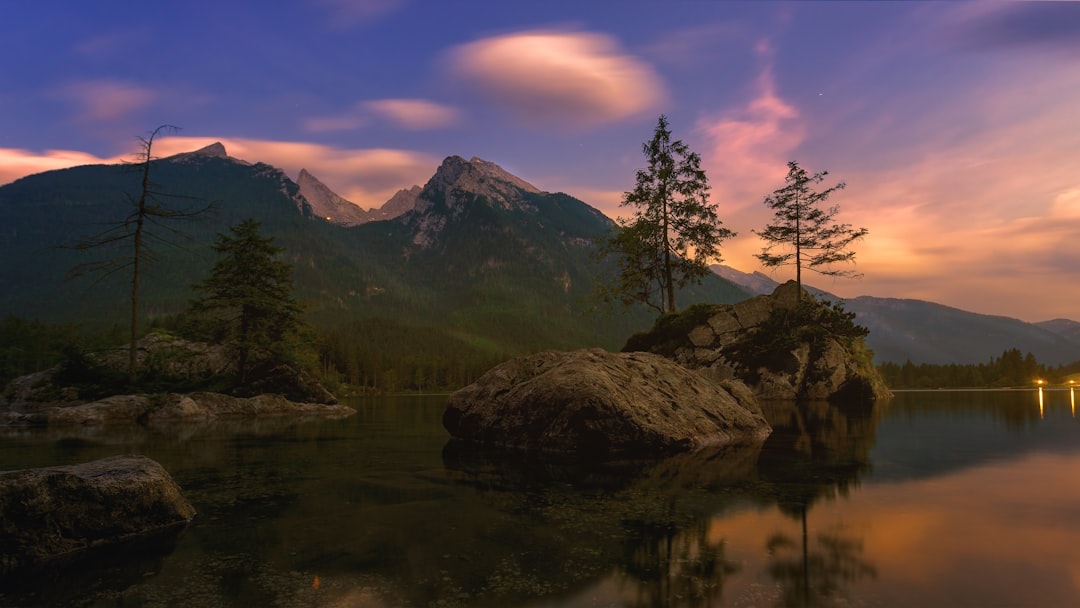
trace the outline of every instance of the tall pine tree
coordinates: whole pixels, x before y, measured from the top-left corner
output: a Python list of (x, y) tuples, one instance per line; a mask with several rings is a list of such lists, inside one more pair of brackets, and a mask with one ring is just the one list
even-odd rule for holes
[(234, 350), (236, 361), (237, 381), (241, 384), (247, 382), (251, 364), (255, 362), (286, 359), (288, 354), (285, 350), (288, 338), (300, 330), (302, 309), (292, 295), (292, 266), (278, 258), (283, 249), (274, 245), (272, 239), (259, 234), (259, 222), (249, 219), (230, 229), (230, 234), (219, 234), (214, 247), (219, 256), (212, 269), (210, 277), (194, 288), (203, 295), (192, 303), (192, 312), (209, 316), (217, 334)]
[(735, 235), (723, 226), (717, 215), (716, 206), (709, 201), (709, 185), (699, 156), (680, 140), (673, 140), (666, 116), (661, 115), (651, 140), (642, 145), (648, 166), (637, 171), (635, 188), (624, 195), (621, 205), (635, 208), (630, 219), (621, 218), (609, 234), (600, 240), (597, 252), (600, 259), (612, 256), (617, 257), (617, 274), (597, 288), (601, 301), (617, 301), (626, 306), (639, 301), (663, 313), (676, 311), (675, 291), (690, 282), (696, 283), (709, 274), (708, 261), (720, 261), (719, 245), (725, 239)]
[[(838, 268), (834, 265), (854, 262), (855, 252), (847, 248), (855, 241), (864, 237), (868, 232), (866, 228), (853, 229), (849, 224), (836, 224), (834, 219), (839, 210), (837, 206), (825, 209), (819, 207), (832, 193), (845, 187), (843, 181), (822, 191), (815, 191), (812, 186), (821, 183), (829, 172), (823, 171), (810, 176), (795, 160), (788, 163), (789, 172), (785, 179), (786, 185), (776, 190), (765, 199), (765, 205), (775, 212), (774, 222), (761, 231), (753, 231), (767, 243), (756, 257), (767, 267), (795, 265), (799, 297), (802, 297), (802, 269), (806, 268), (827, 276), (860, 277), (854, 270)], [(782, 253), (773, 253), (775, 247), (786, 248)]]

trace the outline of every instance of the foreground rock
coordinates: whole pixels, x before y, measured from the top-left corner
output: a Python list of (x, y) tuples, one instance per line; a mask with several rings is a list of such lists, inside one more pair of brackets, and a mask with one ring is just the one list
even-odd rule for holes
[(611, 353), (597, 349), (568, 352), (549, 351), (503, 363), (483, 375), (477, 382), (450, 395), (442, 422), (453, 437), (487, 446), (581, 456), (596, 459), (646, 456), (762, 440), (771, 432), (751, 393), (739, 382), (715, 383), (662, 357), (646, 353)]
[(128, 424), (140, 424), (153, 427), (179, 421), (200, 421), (278, 417), (308, 417), (343, 418), (355, 414), (355, 410), (349, 406), (293, 402), (278, 394), (264, 394), (244, 398), (209, 392), (196, 392), (188, 394), (170, 394), (154, 396), (140, 395), (118, 395), (87, 403), (16, 403), (5, 412), (0, 411), (0, 424), (41, 426)]
[(142, 456), (118, 456), (78, 465), (4, 472), (0, 472), (0, 573), (38, 564), (58, 557), (127, 541), (173, 529), (182, 529), (195, 515), (195, 510), (181, 494), (180, 488), (158, 463)]
[[(661, 319), (651, 332), (632, 337), (623, 350), (655, 352), (713, 379), (736, 378), (746, 383), (759, 399), (854, 401), (871, 402), (893, 396), (872, 362), (872, 353), (865, 345), (863, 338), (842, 334), (844, 324), (839, 313), (816, 301), (803, 289), (801, 306), (799, 288), (793, 280), (777, 287), (773, 294), (759, 296), (731, 305), (698, 305), (680, 314)], [(812, 319), (796, 327), (779, 327), (779, 319), (801, 317)]]

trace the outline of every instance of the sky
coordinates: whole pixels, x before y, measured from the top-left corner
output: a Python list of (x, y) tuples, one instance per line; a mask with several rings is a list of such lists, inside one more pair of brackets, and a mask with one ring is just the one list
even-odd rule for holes
[(294, 178), (302, 167), (364, 209), (381, 205), (398, 189), (425, 183), (446, 155), (488, 159), (546, 191), (569, 193), (614, 217), (630, 215), (619, 203), (645, 161), (642, 149), (663, 113), (674, 135), (701, 156), (720, 219), (738, 235), (722, 244), (723, 262), (745, 272), (763, 271), (782, 282), (791, 273), (761, 268), (759, 231), (773, 219), (762, 200), (783, 184), (789, 160), (813, 172), (829, 171), (823, 186), (846, 183), (828, 202), (839, 207), (836, 220), (870, 231), (855, 247), (857, 280), (804, 275), (804, 281), (847, 298), (862, 295), (928, 300), (975, 312), (1039, 321), (1062, 317), (1080, 320), (1080, 3), (934, 2), (761, 2), (598, 0), (523, 2), (464, 0), (126, 1), (0, 0), (0, 185), (31, 173), (81, 164), (130, 160), (138, 149), (138, 139), (162, 123), (181, 127), (154, 146), (162, 156), (222, 141), (232, 157), (278, 165)]

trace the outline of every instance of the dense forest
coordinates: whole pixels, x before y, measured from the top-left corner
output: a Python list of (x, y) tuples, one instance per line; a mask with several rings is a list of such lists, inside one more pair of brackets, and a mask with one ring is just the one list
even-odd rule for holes
[(992, 357), (987, 363), (963, 365), (915, 364), (908, 360), (905, 364), (885, 363), (878, 366), (888, 386), (894, 389), (1032, 387), (1040, 380), (1052, 385), (1066, 383), (1070, 376), (1080, 373), (1080, 361), (1066, 365), (1053, 367), (1040, 364), (1032, 353), (1022, 354), (1020, 350), (1013, 348), (1004, 351), (999, 357)]
[[(456, 337), (385, 319), (368, 319), (349, 323), (330, 330), (315, 330), (313, 346), (318, 353), (320, 379), (343, 394), (362, 392), (445, 391), (457, 389), (473, 381), (492, 366), (517, 354), (503, 351), (497, 344), (464, 335)], [(1032, 387), (1039, 378), (1052, 385), (1066, 383), (1071, 376), (1080, 375), (1080, 362), (1054, 367), (1040, 364), (1032, 354), (1012, 348), (982, 364), (967, 365), (949, 364), (882, 363), (878, 367), (889, 387), (896, 389)], [(87, 332), (75, 324), (52, 324), (10, 316), (0, 321), (0, 386), (16, 377), (49, 368), (76, 354), (123, 346), (126, 337), (123, 328), (117, 326), (107, 331)], [(158, 331), (176, 331), (169, 319), (159, 319), (151, 329)]]

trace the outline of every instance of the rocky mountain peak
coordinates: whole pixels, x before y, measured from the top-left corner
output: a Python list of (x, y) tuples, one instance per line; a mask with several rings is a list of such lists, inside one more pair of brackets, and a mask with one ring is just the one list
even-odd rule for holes
[(215, 142), (191, 153), (194, 155), (222, 158), (226, 158), (228, 157), (225, 146), (220, 142)]
[(450, 156), (445, 159), (424, 189), (423, 197), (431, 199), (439, 192), (448, 194), (458, 190), (477, 194), (502, 203), (508, 203), (520, 197), (521, 192), (540, 193), (538, 188), (505, 170), (497, 164), (475, 157), (467, 161), (459, 156)]
[(202, 159), (213, 158), (227, 159), (239, 163), (247, 165), (248, 163), (228, 156), (225, 146), (220, 142), (214, 142), (214, 143), (194, 151), (176, 154), (167, 158), (167, 160), (175, 162), (189, 162)]
[(311, 206), (314, 216), (339, 225), (355, 225), (364, 223), (372, 219), (369, 213), (355, 204), (337, 194), (312, 174), (305, 169), (301, 169), (296, 182), (299, 187), (299, 192)]
[(399, 216), (415, 208), (422, 189), (419, 185), (415, 185), (410, 188), (398, 190), (379, 210), (387, 219)]

